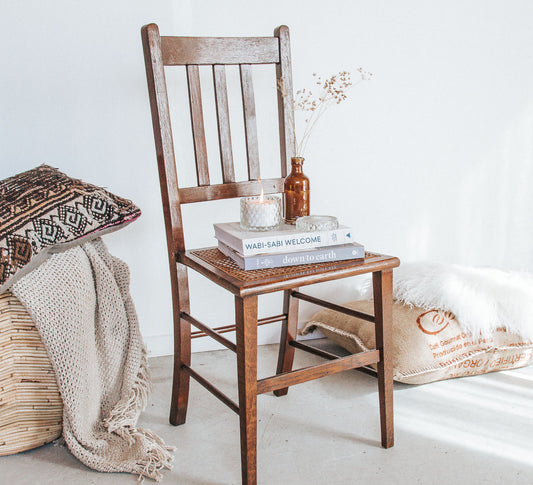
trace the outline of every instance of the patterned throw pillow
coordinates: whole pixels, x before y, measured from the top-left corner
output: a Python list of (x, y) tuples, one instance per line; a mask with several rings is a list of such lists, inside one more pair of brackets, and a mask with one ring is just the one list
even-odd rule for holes
[(19, 278), (34, 268), (43, 261), (48, 253), (62, 250), (88, 240), (116, 230), (133, 221), (141, 215), (141, 210), (130, 201), (114, 195), (99, 187), (71, 178), (51, 166), (42, 165), (36, 168), (0, 181), (0, 292), (5, 290)]

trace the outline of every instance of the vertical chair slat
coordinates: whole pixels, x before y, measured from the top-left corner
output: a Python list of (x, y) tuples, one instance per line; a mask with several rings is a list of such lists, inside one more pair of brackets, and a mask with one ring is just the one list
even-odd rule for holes
[(258, 146), (257, 129), (255, 105), (252, 74), (252, 66), (249, 64), (240, 64), (240, 71), (241, 87), (242, 95), (245, 133), (246, 142), (248, 173), (249, 180), (257, 180), (260, 176)]
[(204, 124), (200, 80), (198, 65), (186, 65), (190, 108), (194, 144), (194, 148), (196, 163), (196, 167), (198, 186), (210, 185)]
[(225, 65), (213, 65), (213, 69), (215, 96), (219, 138), (220, 154), (222, 167), (223, 183), (235, 182), (230, 128), (226, 78), (225, 69)]

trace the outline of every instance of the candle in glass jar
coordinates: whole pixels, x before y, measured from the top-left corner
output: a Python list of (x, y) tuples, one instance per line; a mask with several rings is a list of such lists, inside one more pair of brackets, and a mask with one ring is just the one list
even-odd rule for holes
[(255, 231), (264, 231), (276, 228), (281, 223), (281, 198), (274, 196), (264, 196), (262, 195), (258, 197), (250, 197), (242, 198), (240, 204), (240, 222), (241, 226), (244, 230)]

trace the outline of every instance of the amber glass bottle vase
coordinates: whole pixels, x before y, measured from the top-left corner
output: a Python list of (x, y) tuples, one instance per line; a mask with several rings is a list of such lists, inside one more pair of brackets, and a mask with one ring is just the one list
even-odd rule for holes
[(285, 178), (284, 187), (284, 218), (286, 223), (295, 224), (297, 218), (310, 215), (310, 185), (308, 177), (303, 173), (302, 166), (305, 158), (300, 157), (293, 157), (291, 160), (292, 169), (290, 174)]

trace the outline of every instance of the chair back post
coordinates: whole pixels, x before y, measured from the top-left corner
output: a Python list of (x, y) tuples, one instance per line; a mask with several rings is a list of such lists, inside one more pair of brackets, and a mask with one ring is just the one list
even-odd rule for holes
[(283, 24), (274, 30), (274, 36), (279, 39), (279, 48), (280, 56), (279, 61), (276, 65), (276, 79), (278, 84), (283, 79), (284, 93), (278, 88), (278, 105), (280, 145), (281, 171), (282, 177), (286, 177), (291, 171), (291, 158), (296, 155), (295, 123), (294, 116), (293, 91), (289, 28)]
[(175, 262), (178, 254), (185, 251), (185, 247), (177, 176), (166, 84), (161, 47), (161, 39), (157, 24), (149, 24), (142, 27), (141, 31), (152, 118), (162, 198), (168, 248), (170, 260)]

